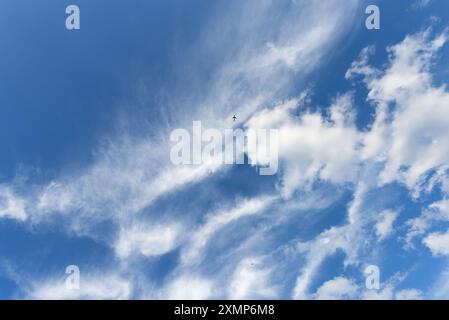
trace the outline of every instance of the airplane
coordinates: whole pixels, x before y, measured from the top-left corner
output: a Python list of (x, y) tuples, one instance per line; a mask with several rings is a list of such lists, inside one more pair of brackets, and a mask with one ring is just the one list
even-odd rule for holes
[(236, 121), (237, 117), (234, 115), (232, 118), (234, 122)]

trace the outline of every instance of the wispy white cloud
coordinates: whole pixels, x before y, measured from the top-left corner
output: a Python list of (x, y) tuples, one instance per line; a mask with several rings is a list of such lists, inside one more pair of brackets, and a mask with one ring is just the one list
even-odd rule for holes
[(432, 0), (415, 0), (413, 4), (412, 3), (412, 8), (415, 9), (421, 9), (426, 7), (430, 4)]
[(396, 291), (395, 298), (397, 300), (421, 300), (423, 299), (423, 295), (422, 291), (415, 289), (404, 289), (397, 292)]
[[(407, 37), (401, 42), (389, 48), (389, 63), (383, 70), (370, 66), (369, 59), (375, 48), (367, 47), (346, 73), (347, 80), (361, 75), (369, 91), (368, 99), (377, 108), (373, 123), (362, 131), (355, 124), (356, 110), (351, 93), (342, 94), (335, 99), (324, 116), (321, 112), (295, 112), (307, 106), (307, 92), (295, 99), (282, 100), (290, 95), (293, 80), (314, 69), (346, 28), (357, 6), (357, 2), (326, 1), (319, 4), (303, 1), (289, 1), (290, 10), (279, 17), (273, 14), (279, 4), (269, 1), (244, 3), (241, 18), (228, 25), (228, 16), (213, 23), (197, 48), (215, 50), (217, 39), (236, 42), (230, 51), (216, 69), (205, 93), (182, 99), (186, 112), (177, 112), (181, 102), (173, 97), (164, 128), (156, 123), (149, 136), (134, 137), (121, 132), (98, 150), (93, 163), (77, 172), (66, 173), (24, 195), (8, 184), (0, 186), (0, 218), (11, 218), (36, 224), (48, 222), (55, 214), (67, 220), (70, 231), (79, 235), (98, 236), (97, 223), (111, 221), (117, 230), (108, 243), (122, 263), (136, 256), (147, 258), (160, 256), (179, 248), (181, 253), (179, 263), (161, 286), (147, 294), (152, 297), (177, 299), (238, 298), (276, 298), (281, 290), (271, 279), (276, 270), (262, 258), (251, 258), (244, 249), (255, 239), (262, 239), (271, 228), (263, 224), (257, 235), (248, 235), (234, 255), (225, 252), (232, 258), (213, 279), (202, 274), (198, 265), (209, 266), (206, 256), (208, 247), (221, 231), (230, 229), (244, 220), (262, 216), (279, 202), (288, 209), (308, 208), (307, 199), (297, 199), (295, 193), (310, 191), (316, 182), (324, 182), (353, 191), (353, 200), (346, 209), (346, 219), (341, 225), (329, 227), (308, 241), (296, 241), (294, 251), (304, 259), (291, 296), (296, 298), (338, 299), (360, 297), (368, 299), (415, 299), (423, 295), (416, 289), (396, 290), (396, 282), (390, 281), (379, 291), (364, 291), (351, 279), (342, 276), (324, 282), (313, 294), (309, 290), (325, 259), (340, 251), (345, 254), (344, 266), (360, 265), (364, 250), (374, 248), (368, 239), (375, 234), (381, 241), (393, 234), (398, 213), (370, 202), (369, 192), (386, 184), (398, 182), (406, 186), (415, 198), (439, 185), (443, 191), (448, 190), (449, 136), (448, 106), (449, 94), (445, 87), (434, 85), (431, 70), (433, 61), (447, 39), (446, 32), (431, 39), (431, 30)], [(144, 212), (164, 196), (173, 195), (226, 169), (212, 163), (190, 167), (174, 167), (168, 160), (168, 132), (177, 127), (190, 127), (192, 120), (201, 119), (205, 125), (217, 128), (229, 127), (230, 115), (238, 112), (240, 124), (246, 128), (278, 128), (280, 133), (279, 153), (282, 167), (278, 194), (259, 195), (246, 199), (232, 199), (203, 217), (199, 225), (184, 227), (181, 217), (175, 217), (162, 210), (158, 215), (161, 221), (153, 221)], [(112, 298), (132, 297), (133, 283), (119, 275), (87, 276), (79, 292), (67, 291), (59, 280), (35, 282), (27, 295), (32, 298)], [(447, 220), (446, 199), (433, 204), (423, 215), (409, 222), (408, 242), (419, 235), (435, 255), (449, 255), (448, 233), (428, 233), (433, 222)], [(278, 223), (288, 221), (284, 216), (269, 221)], [(263, 26), (268, 17), (273, 25)], [(253, 19), (247, 19), (247, 12), (252, 12)], [(224, 283), (227, 290), (218, 290)]]
[[(222, 17), (210, 22), (209, 31), (203, 33), (198, 42), (193, 44), (191, 50), (201, 55), (214, 50), (222, 50), (224, 44), (233, 59), (223, 59), (223, 63), (218, 64), (208, 90), (194, 97), (184, 97), (179, 101), (173, 93), (165, 108), (166, 120), (161, 126), (156, 122), (143, 137), (136, 137), (120, 130), (115, 137), (108, 137), (95, 152), (94, 164), (75, 172), (65, 172), (55, 180), (35, 189), (35, 194), (25, 200), (28, 217), (36, 223), (46, 220), (48, 215), (55, 213), (71, 213), (67, 218), (76, 232), (82, 232), (82, 223), (93, 225), (98, 221), (111, 219), (120, 221), (125, 216), (136, 214), (162, 196), (204, 179), (219, 170), (219, 166), (209, 164), (195, 167), (173, 167), (168, 160), (169, 144), (168, 138), (170, 130), (179, 127), (190, 127), (192, 120), (200, 119), (207, 127), (222, 128), (229, 126), (229, 114), (237, 113), (242, 121), (264, 105), (271, 105), (281, 90), (286, 93), (292, 78), (302, 77), (319, 64), (320, 60), (344, 33), (344, 29), (348, 27), (357, 7), (357, 1), (349, 1), (343, 5), (338, 1), (330, 0), (318, 5), (303, 1), (289, 3), (290, 10), (285, 11), (280, 3), (268, 1), (247, 2), (237, 10), (229, 6), (229, 15), (224, 11)], [(276, 19), (268, 19), (272, 24), (267, 24), (267, 17), (274, 17), (273, 12), (280, 12)], [(180, 77), (184, 76), (185, 68), (179, 67)], [(179, 113), (179, 108), (189, 111)], [(265, 31), (270, 30), (268, 39)], [(296, 74), (300, 69), (302, 76)], [(247, 20), (248, 13), (252, 18)]]
[(362, 234), (364, 223), (359, 211), (363, 210), (363, 203), (366, 196), (367, 189), (365, 185), (361, 184), (358, 188), (353, 200), (348, 209), (348, 212), (351, 217), (350, 222), (342, 226), (338, 226), (332, 227), (322, 232), (311, 241), (299, 243), (297, 249), (305, 254), (305, 263), (298, 276), (292, 294), (294, 299), (306, 299), (310, 298), (310, 286), (325, 259), (338, 251), (343, 251), (346, 255), (346, 264), (356, 264), (359, 251), (365, 244), (366, 237)]
[(449, 299), (449, 284), (447, 280), (449, 276), (449, 270), (448, 265), (446, 262), (445, 266), (442, 271), (436, 278), (431, 286), (431, 288), (429, 294), (430, 298), (435, 299), (442, 299), (444, 300)]
[(79, 289), (71, 288), (66, 285), (63, 277), (59, 278), (51, 279), (40, 281), (35, 281), (30, 284), (29, 288), (25, 294), (25, 298), (29, 299), (46, 300), (64, 300), (91, 299), (95, 300), (110, 299), (115, 300), (130, 299), (132, 296), (132, 292), (133, 288), (131, 283), (127, 280), (115, 274), (101, 274), (99, 275), (95, 275), (81, 276)]
[(237, 221), (242, 218), (263, 213), (266, 208), (278, 198), (274, 196), (261, 196), (263, 197), (243, 200), (237, 206), (229, 210), (225, 210), (213, 213), (207, 216), (205, 220), (205, 223), (191, 233), (189, 241), (185, 246), (181, 255), (182, 263), (188, 265), (194, 265), (198, 260), (202, 258), (202, 252), (212, 236), (218, 231), (229, 224)]
[[(180, 79), (193, 79), (184, 83), (182, 89), (168, 88), (166, 103), (160, 107), (164, 109), (164, 119), (157, 118), (142, 135), (126, 132), (119, 126), (115, 136), (104, 137), (95, 149), (92, 163), (75, 171), (64, 171), (51, 181), (30, 187), (31, 192), (7, 193), (13, 188), (5, 187), (0, 203), (0, 217), (8, 216), (37, 226), (54, 221), (64, 221), (64, 228), (73, 234), (99, 238), (113, 249), (119, 259), (126, 262), (135, 256), (152, 257), (165, 254), (180, 246), (182, 263), (159, 290), (164, 297), (208, 298), (216, 294), (213, 282), (188, 270), (182, 271), (182, 267), (200, 261), (206, 247), (217, 232), (245, 217), (252, 217), (260, 214), (278, 199), (277, 195), (261, 196), (246, 200), (234, 208), (228, 203), (223, 204), (223, 210), (207, 214), (203, 224), (190, 231), (183, 229), (181, 220), (162, 211), (158, 212), (159, 221), (147, 221), (149, 215), (143, 213), (164, 196), (172, 195), (225, 169), (213, 164), (188, 167), (174, 167), (168, 160), (170, 144), (168, 140), (170, 131), (178, 127), (190, 128), (192, 120), (201, 120), (205, 126), (221, 129), (229, 127), (231, 114), (238, 114), (240, 126), (257, 111), (289, 96), (296, 80), (302, 79), (316, 67), (351, 26), (359, 1), (348, 1), (343, 4), (336, 0), (314, 3), (307, 1), (294, 1), (276, 2), (264, 1), (246, 1), (237, 8), (225, 6), (221, 16), (211, 21), (197, 41), (173, 63)], [(90, 298), (97, 297), (116, 298), (129, 297), (129, 287), (121, 279), (111, 278), (112, 288), (105, 285), (100, 278), (92, 278), (91, 284), (98, 287), (97, 292), (88, 283), (80, 294), (66, 293), (58, 282), (47, 281), (29, 295), (35, 297)], [(212, 53), (222, 57), (206, 83), (200, 78), (201, 90), (195, 90), (196, 68), (201, 66), (201, 58)], [(268, 272), (264, 267), (251, 272), (243, 262), (228, 275), (238, 280), (241, 274), (261, 276)], [(264, 296), (273, 296), (276, 292), (248, 282), (244, 290), (235, 294), (243, 297), (251, 295), (260, 289)], [(103, 236), (99, 227), (105, 220), (115, 226), (113, 235)], [(312, 115), (307, 124), (312, 130), (317, 119)], [(229, 266), (230, 270), (243, 257), (236, 257)], [(324, 124), (321, 129), (330, 137), (332, 129), (326, 131)], [(324, 161), (333, 155), (323, 155)], [(328, 172), (335, 172), (335, 167)]]
[(23, 221), (27, 218), (27, 216), (25, 204), (26, 204), (25, 199), (23, 199), (19, 196), (14, 193), (9, 186), (4, 185), (0, 185), (0, 218), (8, 218), (15, 219)]

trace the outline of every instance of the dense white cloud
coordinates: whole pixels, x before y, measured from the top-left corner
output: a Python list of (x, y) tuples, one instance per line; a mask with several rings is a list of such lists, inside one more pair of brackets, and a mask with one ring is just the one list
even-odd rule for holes
[(120, 258), (125, 259), (136, 252), (148, 257), (157, 256), (165, 254), (176, 248), (180, 241), (180, 233), (182, 229), (179, 225), (163, 225), (159, 224), (151, 225), (146, 225), (146, 223), (140, 223), (136, 222), (128, 228), (122, 227), (115, 247), (116, 253)]
[[(406, 37), (404, 41), (389, 48), (391, 62), (384, 72), (369, 66), (368, 58), (374, 51), (372, 47), (366, 48), (345, 75), (349, 80), (359, 74), (363, 75), (369, 91), (368, 97), (377, 107), (376, 116), (372, 125), (366, 132), (360, 132), (356, 127), (354, 121), (354, 107), (349, 94), (339, 97), (330, 108), (329, 117), (325, 118), (319, 113), (303, 113), (299, 118), (292, 115), (303, 99), (292, 100), (270, 109), (255, 114), (247, 123), (248, 128), (279, 128), (279, 152), (284, 171), (283, 184), (283, 192), (288, 198), (295, 189), (317, 179), (327, 180), (336, 183), (352, 182), (356, 180), (358, 167), (361, 161), (384, 161), (384, 168), (379, 177), (379, 181), (383, 184), (396, 181), (404, 183), (416, 194), (422, 188), (423, 180), (431, 170), (445, 170), (449, 162), (448, 153), (449, 120), (445, 116), (449, 102), (449, 96), (444, 87), (434, 87), (430, 70), (431, 63), (437, 52), (446, 42), (446, 35), (442, 34), (429, 41), (430, 31)], [(394, 108), (390, 109), (389, 104), (394, 104)]]
[[(331, 166), (337, 169), (336, 176), (328, 174), (332, 182), (338, 182), (338, 170), (344, 170), (346, 174), (353, 172), (359, 162), (364, 164), (364, 175), (358, 175), (358, 187), (352, 204), (348, 209), (349, 224), (339, 227), (333, 227), (320, 234), (315, 240), (301, 245), (307, 254), (306, 263), (298, 277), (293, 296), (298, 299), (308, 297), (307, 290), (322, 261), (338, 250), (342, 250), (348, 255), (346, 263), (357, 260), (358, 251), (363, 244), (362, 239), (367, 237), (365, 229), (369, 221), (376, 221), (375, 230), (380, 239), (387, 237), (393, 230), (393, 224), (397, 214), (384, 212), (380, 217), (374, 217), (372, 212), (364, 216), (359, 213), (363, 209), (366, 192), (376, 188), (376, 181), (382, 184), (396, 181), (405, 184), (416, 197), (423, 190), (429, 190), (429, 186), (425, 184), (425, 175), (434, 170), (441, 173), (434, 175), (433, 185), (435, 180), (443, 185), (449, 153), (448, 147), (449, 125), (447, 114), (449, 103), (449, 96), (444, 87), (434, 87), (430, 70), (431, 64), (437, 52), (446, 41), (445, 33), (430, 40), (430, 30), (413, 36), (408, 36), (400, 43), (390, 48), (390, 63), (384, 71), (369, 66), (368, 57), (375, 51), (370, 47), (365, 49), (358, 60), (353, 63), (345, 76), (350, 80), (361, 73), (369, 90), (368, 98), (376, 105), (376, 113), (372, 125), (363, 133), (356, 131), (351, 124), (351, 113), (339, 111), (333, 113), (340, 116), (340, 120), (324, 126), (327, 131), (332, 124), (346, 134), (341, 136), (339, 141), (324, 144), (319, 147), (320, 152), (311, 159), (320, 159), (319, 155), (336, 146), (338, 150), (343, 140), (349, 142), (343, 153), (328, 159), (331, 163), (344, 164)], [(393, 299), (394, 286), (386, 286), (382, 291), (364, 293), (364, 297), (370, 299), (376, 298)], [(426, 244), (432, 246), (440, 254), (445, 252), (444, 235), (437, 234), (427, 240)], [(323, 119), (317, 116), (317, 127), (323, 126)], [(312, 170), (312, 177), (317, 176), (319, 165)], [(303, 174), (311, 171), (306, 167), (297, 171)], [(345, 152), (351, 154), (347, 162), (343, 161)], [(310, 115), (306, 113), (296, 124), (300, 123)], [(349, 106), (335, 110), (351, 110)], [(295, 146), (302, 143), (295, 139)], [(308, 134), (315, 132), (309, 129)], [(376, 168), (381, 166), (380, 173)], [(273, 119), (281, 118), (273, 115)], [(317, 140), (314, 145), (321, 144)], [(362, 178), (368, 172), (368, 177)], [(289, 118), (285, 112), (285, 118)]]
[(331, 300), (352, 299), (356, 299), (358, 292), (358, 286), (352, 280), (342, 277), (337, 277), (333, 279), (326, 282), (319, 287), (314, 297), (319, 300)]
[(351, 96), (347, 94), (338, 98), (330, 108), (330, 114), (328, 118), (324, 118), (320, 113), (305, 113), (298, 118), (293, 115), (295, 109), (302, 106), (305, 97), (303, 94), (300, 98), (287, 101), (271, 109), (262, 111), (254, 115), (247, 123), (248, 129), (269, 128), (275, 128), (279, 130), (279, 157), (283, 166), (282, 193), (286, 198), (290, 197), (296, 189), (303, 188), (319, 179), (339, 184), (356, 181), (359, 160), (358, 147), (361, 137), (354, 123), (354, 113)]
[(216, 289), (214, 285), (213, 281), (192, 275), (184, 276), (178, 277), (170, 281), (164, 288), (163, 298), (167, 299), (180, 300), (197, 300), (210, 299), (214, 297)]
[(405, 277), (397, 274), (391, 278), (386, 280), (379, 289), (373, 289), (369, 290), (364, 288), (361, 283), (357, 283), (356, 281), (341, 276), (327, 281), (318, 288), (314, 296), (315, 299), (324, 300), (362, 299), (367, 300), (419, 300), (423, 299), (423, 292), (419, 290), (411, 288), (409, 289), (396, 290), (395, 288)]
[(407, 224), (409, 228), (405, 238), (407, 248), (413, 248), (413, 240), (417, 237), (423, 236), (432, 226), (436, 222), (449, 221), (449, 200), (442, 200), (431, 204), (428, 208), (425, 209), (419, 217), (408, 220)]
[[(408, 36), (401, 42), (389, 48), (390, 62), (385, 71), (374, 69), (367, 64), (367, 56), (372, 50), (366, 49), (348, 71), (345, 77), (352, 78), (358, 74), (362, 74), (369, 90), (368, 98), (377, 106), (376, 118), (369, 134), (364, 142), (367, 156), (385, 161), (384, 169), (380, 175), (379, 180), (383, 184), (397, 181), (405, 184), (417, 196), (421, 190), (424, 180), (431, 170), (446, 170), (449, 162), (449, 145), (447, 141), (449, 134), (449, 120), (446, 116), (449, 103), (449, 94), (444, 86), (438, 87), (434, 86), (430, 68), (437, 52), (445, 43), (447, 39), (446, 34), (442, 34), (430, 40), (430, 30), (412, 36)], [(392, 112), (388, 111), (392, 104)]]
[(388, 210), (381, 213), (380, 212), (379, 219), (375, 225), (375, 229), (376, 233), (380, 240), (383, 240), (387, 238), (393, 231), (393, 225), (399, 213), (391, 211)]
[(423, 239), (423, 243), (431, 250), (433, 255), (438, 256), (449, 256), (449, 231), (445, 232), (447, 233), (431, 233), (428, 235)]
[(271, 282), (271, 270), (267, 268), (263, 267), (263, 260), (256, 258), (246, 258), (239, 263), (232, 276), (232, 278), (228, 288), (228, 299), (273, 299), (277, 297), (277, 289)]

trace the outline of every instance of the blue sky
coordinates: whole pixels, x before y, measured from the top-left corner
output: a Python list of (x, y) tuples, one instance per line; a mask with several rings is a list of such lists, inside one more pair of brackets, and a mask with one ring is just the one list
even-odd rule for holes
[[(0, 298), (5, 299), (443, 299), (449, 298), (449, 133), (448, 50), (449, 3), (443, 0), (417, 1), (307, 1), (303, 0), (259, 1), (128, 1), (125, 7), (121, 1), (1, 1), (0, 7)], [(252, 165), (215, 166), (208, 164), (177, 167), (170, 160), (170, 132), (178, 127), (190, 130), (195, 119), (208, 128), (278, 129), (280, 134), (278, 174), (262, 177)], [(65, 8), (72, 3), (80, 7), (82, 28), (70, 31), (65, 28)], [(374, 3), (380, 8), (381, 30), (365, 29), (365, 7)], [(76, 265), (80, 271), (80, 289), (66, 288), (68, 265)], [(366, 266), (376, 266), (380, 273), (380, 288), (366, 288)]]

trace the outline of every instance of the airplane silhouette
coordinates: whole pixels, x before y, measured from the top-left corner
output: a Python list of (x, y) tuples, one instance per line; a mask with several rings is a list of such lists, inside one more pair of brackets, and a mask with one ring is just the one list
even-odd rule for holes
[(234, 122), (236, 121), (237, 117), (234, 115), (232, 118)]

